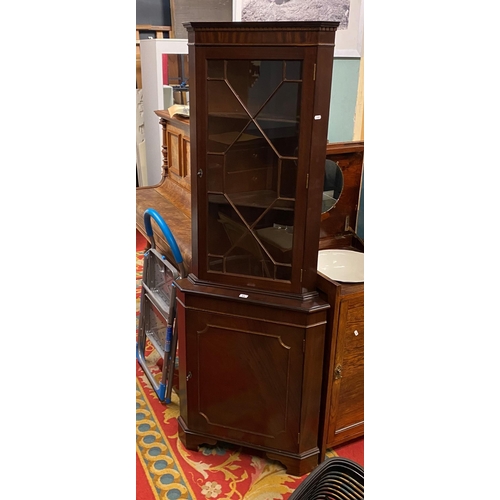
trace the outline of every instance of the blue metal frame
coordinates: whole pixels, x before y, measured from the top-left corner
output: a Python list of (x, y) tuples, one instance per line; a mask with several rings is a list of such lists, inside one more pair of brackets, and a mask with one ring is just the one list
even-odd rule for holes
[[(165, 356), (163, 360), (163, 370), (161, 382), (158, 384), (149, 370), (146, 363), (145, 354), (136, 342), (136, 358), (140, 365), (143, 369), (160, 401), (168, 404), (171, 400), (166, 395), (172, 391), (167, 391), (167, 385), (171, 386), (172, 382), (171, 377), (167, 375), (167, 361), (170, 356), (170, 363), (175, 363), (175, 351), (172, 358), (171, 350), (176, 348), (176, 339), (173, 343), (173, 324), (169, 324), (167, 320), (167, 326), (165, 342)], [(183, 277), (186, 275), (182, 256), (176, 241), (170, 229), (158, 212), (151, 208), (147, 208), (144, 213), (144, 220), (146, 232), (150, 240), (151, 249), (157, 253), (155, 247), (156, 247), (151, 220), (152, 219), (157, 223), (168, 243), (172, 251), (173, 256), (181, 271), (180, 276)], [(144, 287), (141, 292), (141, 303), (139, 323), (139, 331), (144, 328), (143, 321), (145, 302), (143, 297), (144, 293)], [(146, 264), (142, 272), (146, 272)], [(160, 258), (165, 259), (163, 255)]]
[(152, 208), (148, 208), (144, 213), (144, 220), (146, 232), (150, 239), (151, 247), (155, 249), (154, 235), (151, 222), (152, 217), (158, 225), (162, 231), (171, 249), (175, 259), (178, 264), (182, 264), (183, 262), (182, 256), (176, 241), (170, 229), (158, 212)]

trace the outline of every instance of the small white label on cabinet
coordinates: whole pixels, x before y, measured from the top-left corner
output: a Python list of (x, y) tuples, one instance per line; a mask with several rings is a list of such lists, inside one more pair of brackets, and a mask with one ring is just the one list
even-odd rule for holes
[(320, 120), (321, 119), (321, 115), (315, 115), (314, 118), (314, 120)]
[(242, 298), (248, 298), (248, 295), (246, 294), (239, 294), (239, 297)]

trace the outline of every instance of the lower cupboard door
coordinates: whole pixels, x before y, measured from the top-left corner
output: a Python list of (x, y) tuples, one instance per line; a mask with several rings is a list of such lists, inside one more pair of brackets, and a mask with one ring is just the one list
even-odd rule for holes
[(186, 384), (188, 404), (188, 425), (191, 430), (227, 440), (296, 452), (299, 434), (302, 378), (303, 370), (303, 329), (251, 319), (192, 310), (186, 341), (186, 370), (190, 379)]

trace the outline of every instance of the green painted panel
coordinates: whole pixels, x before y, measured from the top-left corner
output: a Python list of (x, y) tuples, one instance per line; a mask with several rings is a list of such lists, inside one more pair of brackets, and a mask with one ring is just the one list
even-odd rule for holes
[[(328, 134), (328, 142), (341, 142), (353, 140), (355, 113), (357, 98), (360, 63), (360, 58), (340, 58), (334, 60), (332, 80), (332, 89), (330, 107)], [(362, 180), (360, 205), (358, 215), (357, 235), (364, 240), (364, 177)]]
[(329, 119), (328, 138), (328, 142), (340, 142), (353, 140), (355, 110), (356, 106), (360, 63), (360, 58), (334, 58), (332, 81), (332, 88)]

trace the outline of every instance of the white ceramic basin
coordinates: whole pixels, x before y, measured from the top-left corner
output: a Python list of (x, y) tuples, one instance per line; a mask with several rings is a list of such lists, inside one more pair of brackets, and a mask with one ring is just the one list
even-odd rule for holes
[(332, 280), (346, 282), (364, 282), (364, 253), (349, 250), (333, 249), (327, 249), (318, 251), (318, 263), (317, 267), (318, 271), (325, 275)]

